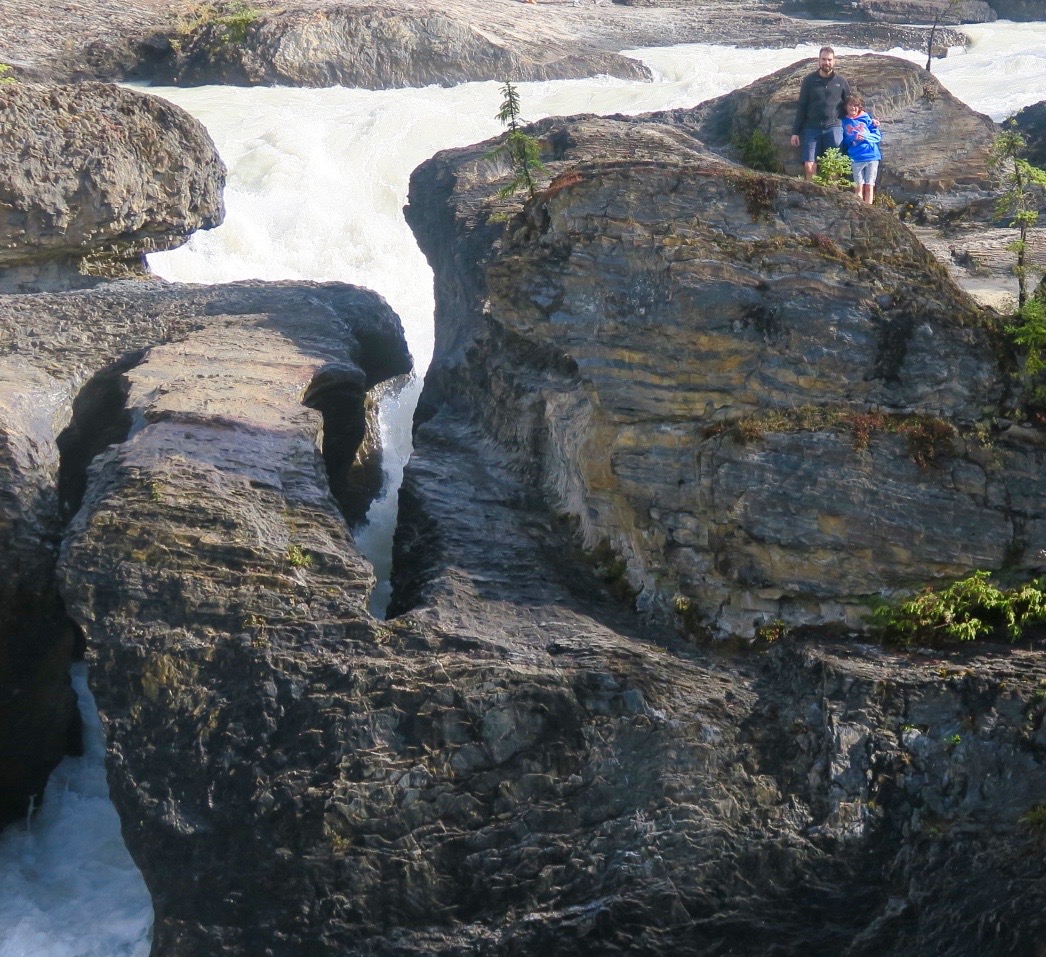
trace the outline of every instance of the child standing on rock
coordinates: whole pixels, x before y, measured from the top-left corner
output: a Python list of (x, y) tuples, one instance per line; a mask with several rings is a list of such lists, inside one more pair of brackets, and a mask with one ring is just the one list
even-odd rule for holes
[(843, 143), (852, 162), (856, 197), (868, 204), (873, 204), (878, 167), (882, 157), (880, 148), (881, 130), (875, 119), (865, 111), (863, 98), (858, 94), (850, 94), (845, 101), (845, 115), (842, 121)]

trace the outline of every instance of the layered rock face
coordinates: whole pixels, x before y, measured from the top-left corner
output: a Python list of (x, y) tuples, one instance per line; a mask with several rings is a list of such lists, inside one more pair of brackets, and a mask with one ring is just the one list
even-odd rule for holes
[(101, 84), (43, 86), (14, 83), (0, 86), (0, 233), (0, 292), (29, 292), (84, 286), (95, 282), (98, 275), (144, 274), (143, 254), (180, 245), (195, 230), (216, 226), (223, 219), (224, 166), (203, 126), (179, 108), (157, 98)]
[(869, 595), (890, 594), (985, 567), (1040, 572), (1045, 541), (1038, 474), (1043, 445), (1037, 432), (994, 426), (1007, 388), (991, 323), (893, 215), (856, 204), (848, 193), (741, 170), (715, 160), (666, 115), (635, 120), (580, 119), (540, 125), (556, 179), (504, 235), (490, 219), (499, 170), (485, 155), (490, 145), (441, 154), (415, 172), (408, 215), (437, 272), (437, 352), (422, 401), (422, 416), (447, 403), (464, 402), (497, 440), (520, 453), (521, 467), (557, 510), (578, 523), (585, 545), (610, 544), (643, 608), (684, 612), (689, 624), (746, 637), (773, 621), (861, 628)]
[[(975, 112), (949, 93), (934, 77), (907, 60), (879, 55), (837, 58), (837, 69), (864, 98), (867, 109), (880, 121), (883, 130), (882, 153), (878, 184), (899, 201), (919, 201), (928, 194), (951, 193), (946, 201), (955, 205), (965, 193), (970, 202), (992, 188), (989, 151), (997, 129), (991, 118)], [(786, 173), (799, 176), (803, 170), (798, 151), (789, 144), (802, 78), (817, 68), (816, 60), (804, 60), (763, 78), (750, 85), (687, 111), (675, 111), (665, 117), (693, 128), (702, 141), (737, 158), (736, 144), (747, 140), (755, 130), (770, 137), (776, 158)]]

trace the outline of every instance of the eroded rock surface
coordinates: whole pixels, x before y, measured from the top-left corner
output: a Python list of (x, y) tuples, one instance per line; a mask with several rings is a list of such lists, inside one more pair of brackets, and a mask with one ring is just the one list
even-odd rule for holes
[(750, 636), (772, 620), (860, 629), (868, 595), (889, 594), (987, 567), (1040, 571), (1046, 533), (1036, 477), (1045, 445), (1039, 432), (994, 424), (1006, 404), (1005, 350), (990, 321), (894, 216), (798, 180), (753, 174), (717, 161), (664, 116), (635, 121), (578, 118), (539, 125), (551, 160), (552, 184), (504, 234), (490, 198), (501, 171), (480, 147), (440, 154), (414, 173), (408, 214), (438, 276), (436, 355), (421, 402), (423, 417), (446, 403), (464, 403), (495, 438), (520, 456), (520, 467), (553, 506), (577, 522), (586, 545), (608, 544), (622, 559), (641, 606), (684, 614), (717, 632)]
[[(126, 283), (61, 294), (0, 297), (0, 338), (5, 356), (0, 374), (0, 526), (3, 530), (3, 588), (0, 616), (0, 768), (4, 768), (0, 818), (22, 817), (29, 797), (40, 793), (51, 767), (78, 741), (78, 714), (69, 684), (68, 667), (73, 653), (83, 654), (82, 632), (69, 618), (55, 588), (55, 564), (65, 522), (78, 509), (86, 484), (85, 466), (100, 452), (142, 427), (145, 411), (126, 406), (130, 370), (137, 368), (145, 349), (174, 341), (169, 350), (197, 362), (185, 376), (193, 387), (215, 380), (228, 386), (228, 365), (254, 370), (233, 392), (252, 413), (263, 406), (270, 384), (292, 404), (306, 399), (315, 410), (298, 409), (312, 427), (306, 449), (298, 451), (311, 464), (316, 456), (314, 422), (327, 418), (323, 448), (334, 486), (351, 497), (351, 481), (345, 476), (363, 432), (365, 392), (381, 380), (407, 371), (409, 362), (398, 321), (385, 303), (371, 293), (338, 284), (242, 284), (233, 286), (195, 287)], [(281, 380), (280, 348), (284, 339), (292, 342), (303, 384)], [(177, 435), (189, 460), (198, 453), (185, 423)], [(245, 351), (249, 329), (266, 350)], [(101, 560), (97, 572), (104, 579), (111, 564)], [(224, 441), (220, 455), (233, 455), (235, 447)], [(264, 430), (251, 436), (265, 451)], [(193, 344), (204, 340), (205, 353), (192, 352)], [(191, 518), (194, 502), (182, 500)], [(198, 447), (218, 452), (201, 439)], [(189, 602), (186, 615), (200, 610)]]
[[(610, 73), (626, 76), (644, 75), (638, 64), (616, 54), (624, 49), (692, 42), (782, 46), (823, 42), (885, 50), (897, 47), (925, 49), (926, 28), (854, 21), (850, 7), (830, 15), (851, 22), (811, 23), (799, 9), (799, 18), (783, 15), (776, 0), (763, 3), (735, 0), (696, 3), (690, 0), (656, 6), (555, 2), (522, 4), (515, 0), (449, 0), (429, 8), (409, 0), (300, 0), (289, 6), (277, 0), (257, 0), (248, 7), (197, 4), (189, 0), (94, 0), (89, 10), (54, 0), (42, 0), (31, 9), (0, 7), (0, 59), (23, 79), (168, 79), (184, 71), (187, 82), (274, 82), (313, 85), (322, 82), (351, 82), (370, 88), (467, 79), (565, 77)], [(937, 33), (934, 54), (965, 43), (963, 35), (943, 28)], [(491, 76), (491, 69), (519, 71)]]
[(224, 166), (203, 126), (179, 108), (155, 97), (98, 83), (63, 86), (12, 84), (0, 85), (0, 271), (0, 292), (31, 292), (83, 286), (97, 281), (95, 275), (144, 274), (143, 254), (180, 246), (194, 230), (217, 226), (223, 218)]
[(321, 11), (295, 10), (277, 12), (247, 27), (241, 39), (227, 40), (229, 27), (220, 21), (203, 25), (182, 42), (170, 79), (177, 83), (278, 84), (313, 87), (337, 85), (381, 89), (434, 84), (451, 85), (470, 80), (536, 80), (572, 78), (603, 74), (639, 79), (649, 78), (649, 72), (640, 62), (615, 54), (561, 43), (521, 45), (504, 42), (469, 24), (435, 11), (421, 14), (378, 7), (335, 6)]

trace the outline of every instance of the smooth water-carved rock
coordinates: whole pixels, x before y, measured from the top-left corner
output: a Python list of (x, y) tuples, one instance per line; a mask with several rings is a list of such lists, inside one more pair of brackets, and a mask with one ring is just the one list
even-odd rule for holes
[[(324, 398), (294, 392), (292, 402), (308, 399), (321, 411), (299, 410), (313, 422), (334, 415), (323, 437), (323, 465), (337, 485), (338, 469), (350, 469), (365, 417), (366, 390), (410, 368), (399, 320), (376, 295), (339, 284), (291, 283), (196, 287), (148, 283), (121, 283), (61, 294), (0, 297), (0, 342), (7, 357), (0, 365), (0, 521), (4, 577), (0, 597), (0, 729), (0, 823), (24, 816), (28, 803), (41, 793), (49, 772), (65, 753), (78, 747), (78, 713), (69, 683), (68, 666), (74, 654), (83, 655), (82, 629), (68, 616), (54, 584), (57, 553), (66, 520), (80, 508), (91, 460), (143, 424), (127, 407), (130, 371), (140, 363), (143, 349), (222, 327), (231, 338), (241, 324), (295, 327), (291, 317), (298, 316), (300, 347), (307, 356), (320, 348), (334, 357), (324, 368), (355, 371), (355, 410), (345, 389)], [(280, 379), (271, 357), (257, 362), (254, 389), (243, 401), (252, 407), (264, 404), (266, 388)], [(227, 373), (217, 347), (199, 359), (191, 375), (201, 384)], [(266, 342), (277, 355), (280, 335), (272, 333)], [(237, 342), (232, 356), (242, 364), (245, 347)], [(310, 436), (308, 462), (319, 455)], [(194, 502), (186, 500), (183, 507), (191, 515)]]
[(244, 25), (234, 37), (229, 34), (234, 28), (220, 18), (204, 22), (181, 41), (172, 66), (171, 81), (181, 84), (222, 82), (247, 85), (268, 84), (320, 87), (336, 85), (380, 89), (433, 84), (446, 85), (473, 80), (533, 80), (577, 78), (601, 73), (637, 79), (649, 78), (649, 72), (640, 62), (614, 53), (600, 51), (581, 43), (521, 44), (515, 37), (496, 35), (451, 16), (374, 6), (334, 5), (325, 10), (293, 9), (275, 12)]
[(156, 97), (99, 83), (61, 86), (16, 84), (0, 85), (0, 239), (0, 292), (34, 292), (91, 285), (101, 276), (145, 274), (144, 254), (181, 245), (193, 231), (217, 226), (223, 218), (224, 166), (203, 126), (183, 110)]

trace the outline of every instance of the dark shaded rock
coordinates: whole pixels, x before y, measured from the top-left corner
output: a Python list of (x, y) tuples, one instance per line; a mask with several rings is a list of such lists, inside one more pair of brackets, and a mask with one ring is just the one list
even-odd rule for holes
[[(939, 24), (992, 22), (999, 18), (1020, 21), (1040, 21), (1046, 19), (1046, 4), (1041, 0), (964, 0), (953, 9), (946, 0), (833, 0), (784, 0), (780, 9), (791, 14), (843, 20), (858, 17), (872, 22), (906, 24), (932, 24), (940, 12)], [(945, 47), (956, 44), (942, 38)]]
[(99, 275), (145, 274), (144, 253), (180, 246), (194, 230), (217, 226), (225, 215), (222, 197), (225, 169), (202, 125), (181, 109), (155, 97), (107, 85), (36, 86), (17, 83), (0, 86), (0, 192), (0, 291), (10, 292), (68, 288), (93, 284)]
[[(88, 291), (0, 298), (0, 342), (6, 357), (0, 365), (0, 528), (2, 532), (0, 606), (0, 765), (0, 822), (23, 816), (29, 799), (40, 793), (51, 769), (70, 747), (77, 747), (78, 717), (67, 671), (73, 654), (83, 654), (83, 633), (68, 617), (55, 589), (54, 570), (64, 522), (80, 508), (90, 461), (142, 425), (128, 410), (129, 375), (143, 360), (143, 350), (161, 343), (187, 340), (195, 330), (225, 329), (232, 338), (241, 325), (296, 329), (305, 355), (336, 353), (337, 359), (316, 370), (320, 384), (336, 378), (328, 369), (352, 370), (356, 406), (351, 408), (345, 396), (321, 402), (314, 391), (309, 397), (333, 419), (323, 432), (323, 460), (335, 475), (352, 465), (358, 433), (340, 426), (364, 419), (365, 392), (382, 380), (410, 369), (399, 321), (383, 301), (369, 292), (337, 284), (241, 284), (232, 286), (190, 287), (129, 283), (97, 287)], [(202, 382), (219, 376), (222, 364), (216, 349), (194, 372)], [(248, 403), (264, 405), (264, 383), (254, 378)], [(345, 507), (358, 511), (361, 505), (346, 492)], [(266, 378), (274, 384), (279, 376), (266, 369)], [(244, 361), (242, 347), (235, 347), (239, 363)]]
[(1024, 156), (1029, 162), (1041, 168), (1046, 166), (1046, 101), (1042, 101), (1033, 105), (1026, 107), (1014, 114), (1014, 119), (1020, 132), (1028, 143)]
[(965, 0), (951, 9), (947, 0), (860, 0), (856, 7), (868, 19), (896, 23), (934, 23), (949, 24), (991, 22), (999, 18), (991, 5), (983, 0)]
[(1039, 21), (1046, 20), (1046, 2), (1042, 0), (991, 0), (991, 5), (999, 17), (1017, 21)]

